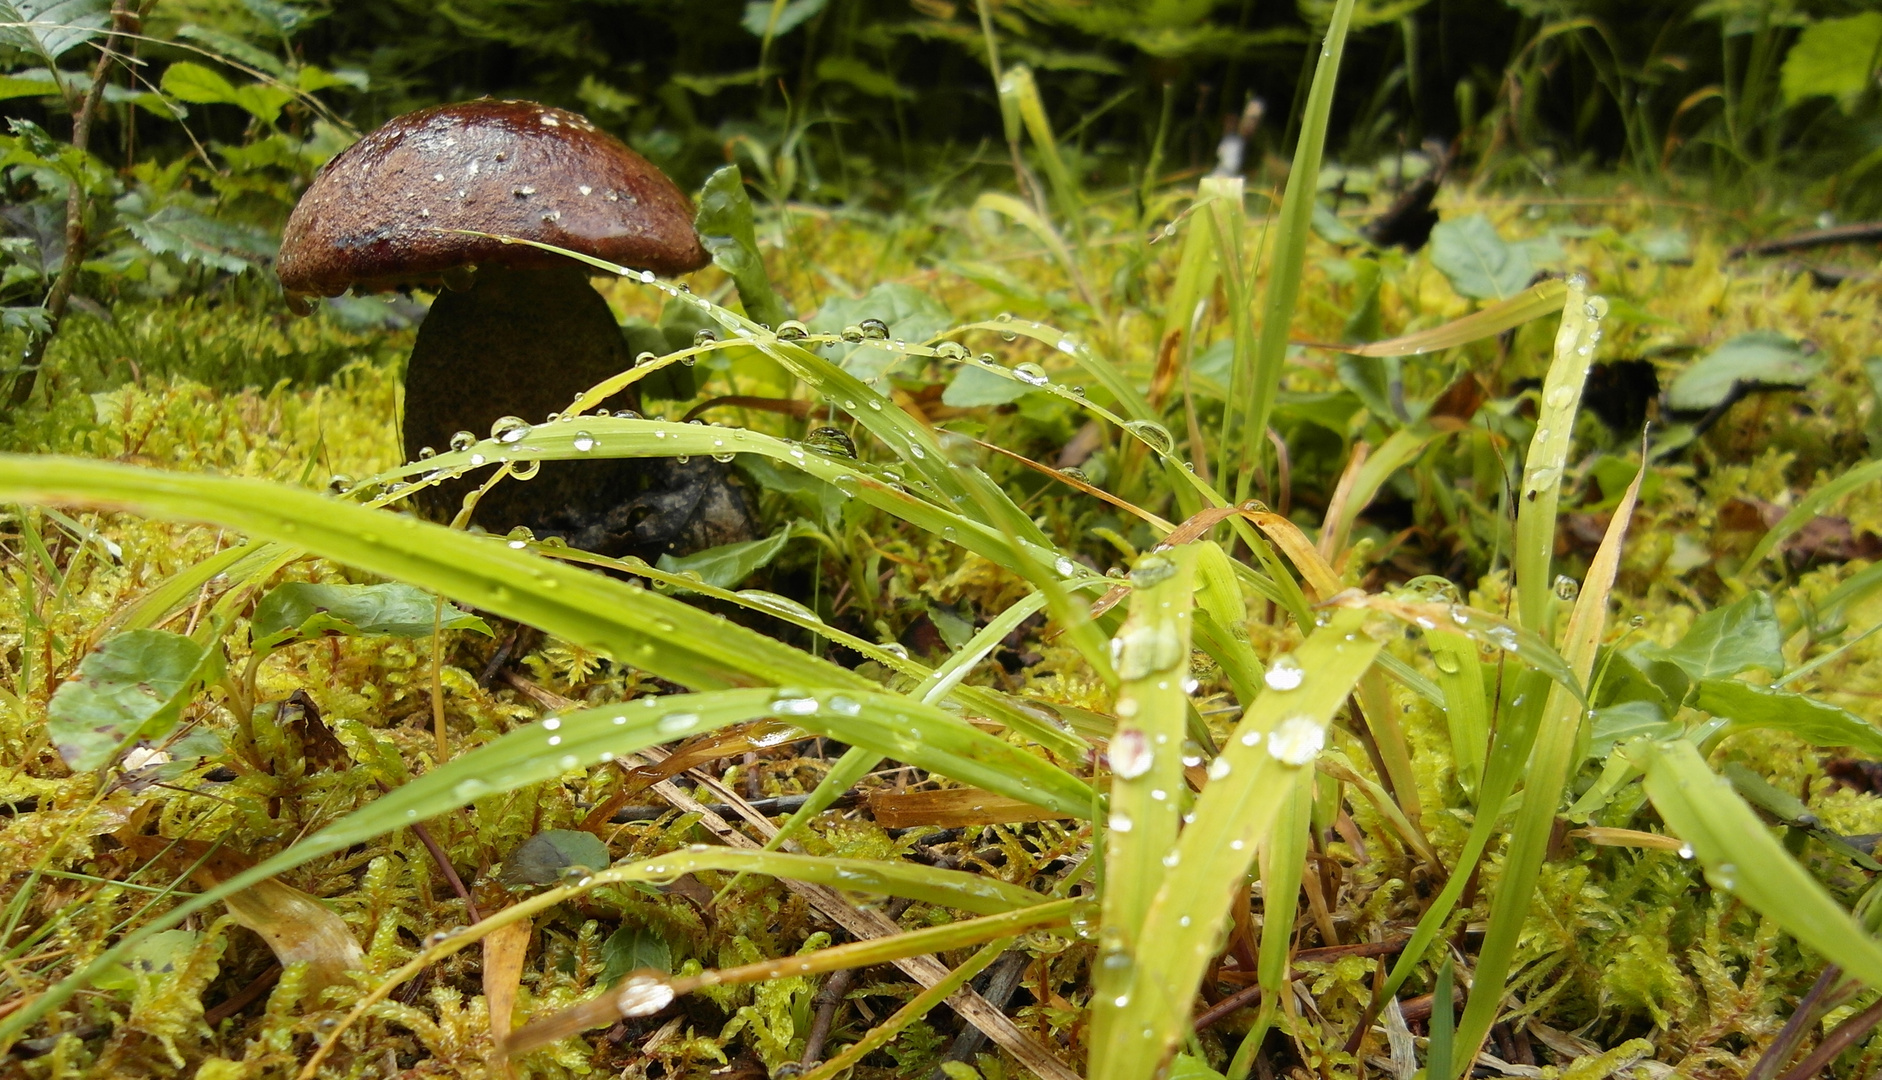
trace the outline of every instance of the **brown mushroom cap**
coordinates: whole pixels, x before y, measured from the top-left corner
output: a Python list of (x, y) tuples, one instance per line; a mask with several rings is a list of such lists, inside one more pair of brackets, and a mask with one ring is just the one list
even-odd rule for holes
[(479, 100), (415, 111), (390, 121), (330, 161), (303, 195), (287, 223), (276, 271), (289, 294), (334, 296), (355, 285), (368, 289), (437, 278), (453, 269), (478, 263), (523, 268), (552, 266), (566, 261), (541, 249), (447, 231), (465, 230), (530, 239), (655, 273), (676, 274), (698, 269), (709, 260), (692, 226), (692, 206), (674, 183), (646, 159), (578, 114), (523, 101)]

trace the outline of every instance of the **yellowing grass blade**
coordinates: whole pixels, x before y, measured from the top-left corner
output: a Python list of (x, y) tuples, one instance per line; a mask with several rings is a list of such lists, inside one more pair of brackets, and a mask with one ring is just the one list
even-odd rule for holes
[[(1230, 915), (1230, 900), (1247, 875), (1259, 845), (1267, 842), (1283, 803), (1292, 796), (1297, 776), (1311, 766), (1324, 740), (1326, 726), (1380, 651), (1380, 643), (1363, 630), (1370, 614), (1362, 610), (1338, 610), (1292, 654), (1301, 678), (1291, 689), (1268, 689), (1252, 703), (1210, 770), (1210, 777), (1168, 862), (1159, 866), (1161, 881), (1143, 923), (1138, 948), (1100, 946), (1098, 992), (1110, 995), (1104, 1007), (1129, 1020), (1093, 1031), (1088, 1072), (1092, 1080), (1147, 1080), (1168, 1058), (1188, 1030), (1196, 990)], [(1294, 683), (1290, 663), (1283, 685)]]
[(1414, 355), (1439, 351), (1486, 338), (1562, 309), (1569, 290), (1562, 281), (1551, 280), (1536, 285), (1515, 296), (1488, 306), (1472, 314), (1437, 327), (1391, 339), (1361, 345), (1324, 342), (1300, 342), (1307, 347), (1363, 356), (1388, 357)]

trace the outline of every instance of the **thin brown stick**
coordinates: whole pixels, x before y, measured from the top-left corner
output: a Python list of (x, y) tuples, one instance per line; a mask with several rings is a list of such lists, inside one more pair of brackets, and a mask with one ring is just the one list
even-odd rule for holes
[[(10, 392), (9, 404), (16, 408), (26, 402), (35, 387), (37, 374), (47, 349), (67, 310), (84, 254), (87, 239), (84, 221), (87, 201), (81, 182), (72, 178), (66, 207), (65, 250), (60, 270), (46, 295), (47, 328), (32, 338)], [(129, 0), (113, 0), (111, 28), (93, 70), (91, 83), (74, 114), (71, 146), (82, 153), (87, 150), (96, 113), (102, 100), (106, 78), (121, 36), (134, 31), (140, 17)]]
[(1882, 222), (1863, 222), (1807, 231), (1737, 246), (1729, 252), (1729, 258), (1736, 259), (1751, 255), (1766, 255), (1790, 252), (1837, 244), (1882, 241)]
[(1782, 1076), (1779, 1080), (1809, 1080), (1822, 1072), (1837, 1056), (1867, 1036), (1878, 1024), (1882, 1024), (1882, 1001), (1878, 1001), (1861, 1012), (1849, 1018), (1829, 1033), (1814, 1051)]
[(817, 1008), (800, 1063), (806, 1069), (819, 1063), (833, 1025), (836, 1012), (846, 997), (858, 969), (846, 968), (833, 973), (815, 995), (814, 1003)]

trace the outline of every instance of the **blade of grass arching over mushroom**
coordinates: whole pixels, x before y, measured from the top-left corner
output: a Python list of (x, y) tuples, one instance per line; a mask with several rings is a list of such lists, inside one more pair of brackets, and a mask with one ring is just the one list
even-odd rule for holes
[(1588, 295), (1586, 280), (1576, 274), (1568, 279), (1562, 319), (1555, 338), (1553, 358), (1544, 380), (1535, 431), (1523, 467), (1513, 556), (1519, 620), (1523, 627), (1549, 641), (1553, 636), (1551, 619), (1556, 597), (1551, 571), (1561, 484), (1573, 433), (1574, 422), (1607, 307), (1605, 299)]
[(1303, 115), (1300, 137), (1290, 167), (1269, 262), (1269, 276), (1257, 346), (1252, 357), (1253, 369), (1236, 384), (1250, 388), (1248, 401), (1230, 403), (1231, 414), (1224, 417), (1223, 430), (1232, 431), (1240, 424), (1241, 449), (1235, 502), (1245, 498), (1255, 471), (1261, 464), (1269, 414), (1277, 395), (1285, 364), (1290, 325), (1301, 286), (1305, 254), (1339, 67), (1353, 10), (1353, 0), (1340, 0), (1334, 5)]
[(1186, 544), (1142, 556), (1130, 573), (1133, 587), (1129, 615), (1112, 641), (1120, 682), (1115, 706), (1119, 721), (1107, 748), (1112, 781), (1106, 826), (1101, 900), (1100, 960), (1095, 967), (1092, 1011), (1093, 1046), (1118, 1043), (1121, 1028), (1138, 1025), (1143, 1007), (1131, 999), (1128, 970), (1110, 961), (1161, 947), (1161, 942), (1145, 937), (1143, 923), (1164, 874), (1170, 866), (1187, 794), (1183, 764), (1187, 708), (1195, 547)]
[(1646, 792), (1671, 832), (1687, 844), (1680, 854), (1698, 858), (1713, 888), (1726, 892), (1774, 921), (1821, 958), (1830, 960), (1871, 988), (1882, 987), (1882, 944), (1842, 907), (1774, 836), (1754, 811), (1707, 764), (1699, 750), (1687, 740), (1639, 741), (1624, 748), (1625, 753), (1644, 767)]
[[(1470, 993), (1457, 1028), (1453, 1072), (1468, 1071), (1497, 1016), (1522, 928), (1534, 897), (1534, 890), (1576, 754), (1576, 747), (1590, 710), (1561, 683), (1551, 683), (1524, 776), (1522, 800), (1513, 823), (1502, 871), (1495, 888), (1486, 935), (1478, 955)], [(1641, 467), (1616, 508), (1602, 542), (1592, 560), (1564, 634), (1562, 654), (1584, 686), (1590, 678), (1605, 631), (1609, 597), (1619, 566), (1622, 546), (1648, 465), (1644, 453)], [(1571, 285), (1571, 302), (1579, 290)], [(1489, 803), (1481, 812), (1492, 812)]]
[(1193, 819), (1180, 836), (1143, 924), (1141, 949), (1134, 952), (1101, 949), (1096, 964), (1116, 974), (1106, 982), (1122, 989), (1111, 995), (1113, 1008), (1130, 1008), (1135, 1022), (1110, 1027), (1107, 1040), (1091, 1040), (1089, 1066), (1091, 1080), (1149, 1080), (1175, 1050), (1189, 1028), (1194, 996), (1228, 919), (1230, 900), (1244, 881), (1259, 845), (1270, 842), (1274, 824), (1301, 770), (1310, 768), (1325, 738), (1325, 728), (1382, 647), (1364, 627), (1379, 615), (1349, 609), (1335, 611), (1292, 655), (1302, 678), (1288, 689), (1269, 689), (1252, 702), (1211, 769), (1213, 776), (1193, 807)]
[(0, 1043), (15, 1037), (142, 941), (237, 890), (310, 861), (481, 798), (537, 783), (660, 743), (767, 716), (787, 717), (793, 724), (1003, 794), (1078, 817), (1088, 816), (1096, 796), (1083, 781), (941, 710), (892, 695), (843, 687), (832, 690), (733, 690), (653, 698), (549, 718), (467, 753), (400, 787), (261, 864), (192, 899), (122, 939), (94, 961), (0, 1023)]

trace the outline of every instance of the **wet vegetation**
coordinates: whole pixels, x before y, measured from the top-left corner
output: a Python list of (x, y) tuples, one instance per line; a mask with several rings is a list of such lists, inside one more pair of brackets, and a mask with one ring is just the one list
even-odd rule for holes
[[(1871, 1077), (1882, 1064), (1882, 729), (1882, 283), (1877, 267), (1882, 17), (1855, 4), (1309, 3), (778, 0), (739, 4), (16, 0), (1, 6), (0, 552), (0, 1072), (22, 1076), (1224, 1077)], [(404, 370), (434, 288), (327, 298), (296, 318), (272, 271), (283, 221), (321, 164), (394, 114), (489, 93), (575, 110), (636, 146), (693, 195), (710, 266), (681, 280), (585, 258), (633, 364), (549, 415), (514, 415), (406, 456)], [(754, 540), (639, 555), (585, 551), (557, 533), (446, 522), (462, 491), (540, 485), (603, 457), (721, 478), (751, 504)]]

